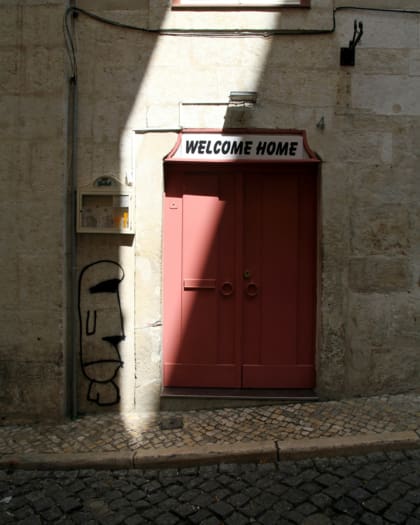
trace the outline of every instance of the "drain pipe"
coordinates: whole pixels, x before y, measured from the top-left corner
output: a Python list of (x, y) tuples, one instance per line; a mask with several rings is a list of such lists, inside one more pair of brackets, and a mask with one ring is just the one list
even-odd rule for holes
[[(78, 341), (77, 278), (77, 241), (75, 225), (76, 221), (76, 209), (77, 171), (76, 167), (77, 159), (77, 127), (78, 105), (77, 78), (76, 72), (72, 64), (73, 69), (69, 75), (67, 88), (66, 135), (65, 205), (64, 210), (64, 237), (66, 254), (65, 255), (65, 282), (66, 318), (65, 322), (66, 366), (66, 412), (72, 419), (76, 419), (78, 414), (77, 376), (78, 354)], [(67, 9), (75, 6), (77, 0), (67, 0)]]

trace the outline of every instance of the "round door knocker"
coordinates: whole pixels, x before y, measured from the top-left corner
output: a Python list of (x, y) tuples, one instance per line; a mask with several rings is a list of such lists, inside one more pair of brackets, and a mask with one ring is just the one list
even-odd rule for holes
[(221, 287), (220, 291), (223, 296), (228, 296), (232, 295), (233, 291), (233, 285), (231, 282), (225, 281), (221, 286)]
[(251, 297), (255, 297), (258, 293), (258, 288), (256, 284), (252, 282), (248, 284), (246, 288), (246, 294)]

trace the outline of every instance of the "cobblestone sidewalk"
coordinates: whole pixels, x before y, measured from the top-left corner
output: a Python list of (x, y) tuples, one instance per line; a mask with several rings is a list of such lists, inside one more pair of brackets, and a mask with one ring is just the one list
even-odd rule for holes
[(174, 447), (192, 447), (213, 444), (230, 444), (272, 440), (282, 440), (348, 436), (386, 432), (415, 431), (420, 436), (420, 394), (414, 394), (362, 398), (340, 401), (316, 402), (263, 406), (248, 408), (235, 408), (211, 410), (196, 410), (180, 412), (163, 412), (158, 416), (143, 417), (133, 414), (123, 414), (86, 416), (74, 421), (68, 421), (58, 424), (12, 425), (0, 427), (0, 454), (99, 452), (149, 450)]

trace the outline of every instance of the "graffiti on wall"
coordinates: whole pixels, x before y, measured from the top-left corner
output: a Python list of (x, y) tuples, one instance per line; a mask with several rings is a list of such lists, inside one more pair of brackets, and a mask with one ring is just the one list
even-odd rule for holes
[(120, 283), (124, 278), (124, 272), (121, 266), (117, 262), (109, 260), (100, 260), (84, 267), (79, 278), (79, 289), (78, 300), (80, 339), (80, 359), (82, 372), (89, 382), (87, 395), (87, 399), (101, 406), (113, 405), (120, 402), (120, 393), (116, 378), (119, 370), (123, 365), (120, 354), (119, 345), (125, 338), (123, 320), (119, 290)]

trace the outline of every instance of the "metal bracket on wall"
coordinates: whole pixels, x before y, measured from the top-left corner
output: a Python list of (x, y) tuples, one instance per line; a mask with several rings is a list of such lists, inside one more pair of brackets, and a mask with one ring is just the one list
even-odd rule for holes
[(361, 38), (363, 34), (363, 23), (361, 22), (357, 23), (357, 19), (354, 22), (354, 31), (352, 40), (349, 43), (349, 47), (342, 47), (340, 55), (340, 66), (355, 66), (355, 49)]

